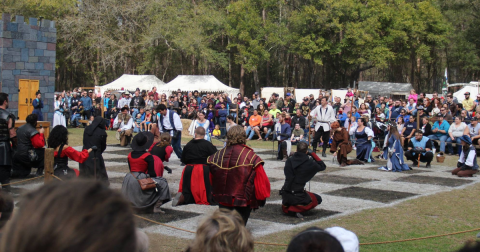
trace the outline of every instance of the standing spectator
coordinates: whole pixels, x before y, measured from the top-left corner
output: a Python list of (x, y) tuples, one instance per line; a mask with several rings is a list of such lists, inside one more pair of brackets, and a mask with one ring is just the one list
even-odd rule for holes
[(138, 91), (139, 90), (135, 91), (135, 96), (130, 100), (129, 107), (131, 109), (132, 117), (135, 118), (136, 118), (136, 114), (140, 112), (139, 111), (142, 107), (144, 110), (145, 106), (145, 100), (140, 96), (140, 92)]
[(36, 97), (32, 102), (32, 106), (34, 107), (34, 111), (33, 109), (32, 114), (36, 114), (38, 118), (39, 121), (43, 121), (43, 115), (41, 109), (42, 111), (44, 104), (43, 106), (43, 102), (41, 99), (41, 94), (40, 90), (38, 90), (35, 95), (36, 95)]
[(403, 142), (402, 146), (407, 146), (410, 139), (414, 137), (414, 133), (417, 127), (417, 123), (415, 121), (415, 117), (411, 116), (410, 115), (408, 123), (406, 122), (401, 132)]
[(118, 105), (118, 106), (121, 110), (123, 107), (128, 107), (130, 104), (131, 100), (130, 96), (130, 92), (128, 91), (127, 91), (123, 94), (123, 98), (119, 100)]
[(294, 110), (296, 102), (292, 97), (292, 94), (290, 93), (285, 94), (287, 95), (285, 99), (286, 103), (287, 101), (288, 113), (292, 114), (293, 112), (294, 114)]
[(279, 136), (278, 147), (278, 151), (277, 160), (281, 160), (282, 162), (286, 161), (288, 157), (287, 148), (287, 142), (285, 141), (288, 141), (291, 135), (291, 128), (289, 124), (285, 123), (284, 116), (285, 115), (279, 115), (278, 118), (280, 126), (279, 130), (275, 132)]
[(300, 108), (302, 111), (303, 116), (306, 117), (308, 116), (311, 110), (310, 111), (309, 100), (306, 96), (303, 100), (302, 105), (301, 103)]
[(52, 127), (54, 127), (57, 125), (62, 125), (65, 127), (66, 127), (66, 123), (64, 113), (65, 109), (65, 105), (63, 101), (62, 100), (62, 96), (60, 95), (58, 95), (54, 104), (55, 113), (54, 114)]
[(252, 102), (251, 102), (253, 109), (257, 109), (259, 104), (260, 104), (260, 100), (257, 94), (258, 93), (254, 93), (252, 96)]
[(220, 103), (220, 108), (221, 109), (217, 110), (218, 114), (218, 120), (220, 127), (221, 132), (221, 136), (224, 137), (226, 134), (226, 117), (229, 115), (225, 103)]
[(277, 113), (281, 113), (282, 112), (278, 109), (277, 108), (275, 104), (272, 104), (269, 112), (270, 116), (271, 114), (275, 119), (277, 115)]
[(336, 113), (338, 112), (342, 104), (341, 103), (341, 98), (339, 97), (335, 97), (334, 100), (335, 103), (332, 106)]
[(441, 152), (445, 152), (445, 143), (448, 137), (448, 131), (450, 126), (448, 122), (445, 121), (442, 114), (438, 114), (438, 121), (435, 122), (432, 128), (432, 131), (433, 135), (426, 136), (431, 140), (440, 140), (440, 150)]
[(415, 89), (411, 89), (410, 91), (410, 95), (408, 96), (408, 100), (413, 99), (415, 103), (416, 101), (417, 103), (418, 95), (416, 93)]
[(81, 103), (82, 101), (83, 109), (84, 113), (83, 114), (85, 120), (87, 120), (90, 118), (92, 109), (93, 108), (93, 104), (92, 99), (88, 96), (86, 91), (83, 91), (82, 96), (80, 99)]

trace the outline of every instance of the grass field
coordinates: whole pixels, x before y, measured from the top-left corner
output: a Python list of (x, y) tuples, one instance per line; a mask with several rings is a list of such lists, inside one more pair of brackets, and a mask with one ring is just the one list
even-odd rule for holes
[[(358, 213), (337, 218), (316, 222), (311, 226), (325, 227), (340, 226), (355, 232), (362, 243), (407, 239), (455, 232), (480, 228), (480, 216), (478, 212), (480, 208), (480, 202), (477, 195), (480, 195), (480, 183), (465, 188), (414, 199), (389, 207), (365, 210)], [(456, 251), (468, 240), (475, 240), (478, 231), (453, 236), (449, 236), (424, 240), (378, 245), (367, 245), (361, 246), (360, 251)], [(150, 238), (150, 251), (181, 251), (188, 245), (188, 240), (156, 234), (147, 234)], [(288, 244), (294, 235), (305, 228), (281, 232), (261, 237), (255, 241), (261, 242)], [(70, 146), (77, 146), (82, 145), (83, 129), (69, 129)], [(278, 246), (255, 245), (255, 251), (285, 251), (286, 247)], [(272, 149), (272, 142), (266, 142), (253, 140), (246, 143), (251, 146), (257, 148)], [(455, 167), (457, 156), (447, 156), (444, 165)], [(108, 131), (108, 144), (118, 144), (114, 131)], [(184, 136), (181, 143), (187, 143), (192, 137)], [(214, 140), (215, 145), (223, 145), (221, 141)], [(432, 166), (435, 170), (435, 160)]]

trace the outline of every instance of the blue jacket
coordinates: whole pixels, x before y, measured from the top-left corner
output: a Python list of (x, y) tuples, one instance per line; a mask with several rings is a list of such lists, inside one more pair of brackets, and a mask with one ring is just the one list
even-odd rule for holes
[(87, 97), (83, 97), (79, 100), (81, 101), (83, 105), (85, 110), (91, 110), (93, 105), (92, 103), (92, 99), (90, 97), (86, 96)]
[(283, 140), (288, 140), (290, 138), (291, 132), (291, 128), (289, 124), (286, 123), (281, 125), (281, 130), (280, 134), (284, 134), (284, 136), (280, 136), (280, 140), (285, 141)]
[(442, 133), (438, 132), (433, 134), (438, 137), (449, 134), (448, 133), (448, 131), (450, 126), (448, 122), (444, 120), (442, 124), (440, 125), (439, 126), (439, 121), (436, 121), (432, 127), (432, 132), (434, 129), (445, 130), (445, 133)]

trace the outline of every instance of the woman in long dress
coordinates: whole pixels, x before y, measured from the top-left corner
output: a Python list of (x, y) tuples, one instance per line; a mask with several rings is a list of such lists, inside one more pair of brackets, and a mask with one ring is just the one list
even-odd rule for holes
[[(163, 176), (164, 167), (162, 161), (157, 157), (146, 151), (148, 147), (152, 145), (153, 141), (153, 134), (149, 132), (141, 132), (134, 137), (131, 146), (133, 151), (128, 156), (128, 163), (130, 172), (126, 174), (122, 186), (122, 193), (131, 203), (134, 209), (143, 212), (165, 213), (160, 208), (161, 205), (170, 201), (171, 197), (167, 180), (161, 176)], [(151, 189), (143, 190), (137, 180), (152, 178), (156, 183), (156, 187)]]
[(64, 104), (62, 100), (62, 96), (61, 95), (57, 95), (56, 100), (54, 104), (54, 109), (55, 111), (53, 119), (53, 123), (52, 127), (54, 127), (57, 125), (61, 125), (65, 127), (66, 127), (66, 123), (64, 113), (63, 115), (64, 109)]
[(386, 170), (396, 172), (398, 172), (410, 170), (409, 166), (404, 162), (404, 154), (402, 142), (401, 137), (397, 129), (395, 124), (391, 124), (389, 123), (387, 127), (388, 132), (386, 139), (385, 145), (387, 148), (384, 156), (387, 160), (387, 167), (381, 170)]
[(356, 147), (357, 159), (361, 161), (368, 162), (375, 162), (372, 156), (372, 152), (375, 144), (372, 140), (374, 136), (374, 132), (368, 127), (366, 127), (368, 121), (363, 117), (357, 120), (358, 127), (354, 128), (351, 128), (349, 133), (354, 135), (356, 139)]
[(34, 107), (34, 111), (33, 109), (32, 113), (37, 115), (38, 117), (38, 121), (42, 121), (44, 120), (42, 112), (43, 106), (44, 108), (43, 102), (41, 99), (41, 93), (39, 89), (36, 93), (36, 100), (35, 98), (32, 102), (32, 106)]
[(194, 136), (195, 129), (199, 127), (203, 127), (204, 128), (206, 133), (204, 139), (208, 141), (210, 141), (210, 136), (209, 132), (210, 126), (210, 121), (205, 118), (206, 117), (204, 112), (202, 111), (201, 111), (197, 113), (197, 119), (192, 121), (192, 122), (189, 128), (189, 132), (191, 136)]
[(105, 166), (104, 160), (102, 155), (106, 148), (107, 134), (105, 130), (105, 121), (101, 116), (97, 116), (90, 125), (86, 127), (84, 132), (83, 139), (83, 149), (89, 149), (94, 146), (97, 146), (97, 151), (91, 152), (87, 160), (83, 163), (79, 165), (80, 171), (80, 177), (87, 178), (95, 178), (109, 185), (108, 177)]

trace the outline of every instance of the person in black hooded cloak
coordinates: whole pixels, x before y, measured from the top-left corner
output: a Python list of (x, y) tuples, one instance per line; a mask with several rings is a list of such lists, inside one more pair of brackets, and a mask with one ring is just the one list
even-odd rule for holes
[[(89, 149), (94, 146), (97, 146), (97, 151), (90, 152), (88, 159), (83, 163), (79, 165), (81, 178), (95, 178), (109, 184), (108, 177), (105, 166), (104, 160), (102, 155), (106, 148), (107, 134), (105, 130), (105, 120), (100, 116), (96, 116), (90, 126), (86, 127), (84, 131), (83, 142), (83, 149)], [(96, 156), (96, 172), (94, 171), (95, 167), (94, 157)]]

